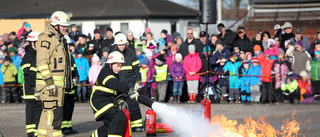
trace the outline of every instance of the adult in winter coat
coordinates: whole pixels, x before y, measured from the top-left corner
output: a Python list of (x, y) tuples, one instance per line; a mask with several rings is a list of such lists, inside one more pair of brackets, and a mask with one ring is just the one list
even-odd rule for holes
[(189, 97), (189, 101), (190, 103), (194, 103), (196, 99), (198, 92), (198, 88), (200, 77), (200, 76), (195, 74), (199, 73), (202, 67), (202, 63), (199, 54), (195, 52), (196, 48), (195, 45), (189, 45), (189, 54), (185, 57), (183, 65), (183, 67), (186, 72), (186, 77), (188, 88)]
[(90, 66), (91, 66), (92, 62), (92, 58), (95, 53), (96, 53), (96, 49), (94, 48), (94, 44), (90, 43), (88, 49), (87, 47), (84, 51), (84, 56), (87, 60), (88, 61)]
[(289, 22), (285, 22), (283, 26), (281, 26), (281, 29), (286, 33), (282, 34), (281, 33), (281, 37), (280, 48), (285, 49), (285, 41), (289, 40), (294, 37), (295, 37), (295, 35), (292, 31), (292, 27), (293, 28), (291, 23)]
[(235, 47), (239, 47), (241, 51), (246, 52), (244, 53), (249, 52), (253, 53), (253, 45), (251, 41), (247, 36), (248, 35), (244, 34), (244, 31), (238, 31), (238, 38), (235, 42), (233, 46)]
[(113, 36), (113, 32), (112, 28), (109, 27), (106, 29), (107, 33), (106, 31), (107, 37), (103, 40), (102, 44), (103, 43), (101, 48), (98, 49), (103, 49), (104, 47), (108, 47), (112, 53), (113, 49), (114, 51), (115, 46), (113, 44), (115, 40)]
[(306, 51), (308, 51), (308, 50), (310, 46), (311, 41), (306, 37), (304, 36), (302, 36), (302, 29), (299, 27), (295, 29), (295, 37), (293, 37), (289, 40), (292, 41), (294, 43), (299, 40), (302, 41), (303, 45), (303, 49)]
[[(90, 104), (93, 111), (94, 115), (96, 121), (102, 121), (103, 125), (99, 128), (93, 132), (92, 137), (105, 136), (112, 137), (121, 137), (123, 134), (127, 122), (125, 113), (114, 105), (114, 100), (117, 95), (124, 94), (129, 94), (130, 98), (136, 101), (139, 95), (137, 91), (130, 87), (126, 84), (119, 81), (118, 73), (119, 73), (122, 66), (125, 62), (124, 57), (120, 52), (114, 51), (109, 54), (109, 59), (106, 64), (101, 71), (104, 72), (99, 74), (97, 81), (93, 87), (93, 92), (90, 98)], [(127, 99), (124, 100), (127, 101)]]
[(218, 38), (222, 41), (224, 46), (226, 46), (228, 50), (232, 52), (234, 47), (233, 45), (237, 37), (237, 34), (231, 30), (226, 30), (224, 24), (221, 23), (217, 25), (217, 27), (220, 33), (218, 36)]
[[(134, 51), (131, 50), (126, 47), (127, 39), (126, 35), (125, 35), (121, 33), (116, 35), (114, 44), (115, 46), (115, 51), (118, 51), (123, 54), (125, 62), (122, 67), (119, 73), (119, 78), (120, 82), (127, 84), (129, 87), (137, 89), (142, 88), (141, 83), (140, 63)], [(133, 131), (140, 132), (142, 131), (142, 118), (139, 106), (139, 104), (135, 101), (131, 99), (127, 99), (127, 104), (129, 105), (130, 111), (131, 128), (133, 128)]]
[[(312, 59), (309, 53), (308, 52), (303, 50), (302, 43), (301, 41), (297, 41), (294, 47), (290, 45), (286, 53), (287, 55), (288, 56), (293, 58), (292, 67), (293, 73), (298, 75), (304, 70), (308, 72), (310, 72), (311, 67)], [(292, 50), (295, 48), (297, 50)]]
[(99, 29), (95, 29), (94, 32), (94, 36), (93, 40), (90, 41), (90, 43), (94, 44), (94, 49), (96, 49), (96, 52), (100, 58), (103, 56), (103, 48), (107, 46), (103, 45), (105, 44), (103, 41), (103, 37), (101, 35), (101, 31)]
[(189, 54), (188, 47), (188, 46), (192, 44), (193, 45), (195, 45), (195, 52), (201, 53), (202, 48), (203, 48), (200, 40), (199, 39), (195, 39), (193, 36), (193, 31), (190, 27), (187, 31), (187, 39), (180, 45), (178, 53), (181, 53), (183, 57), (183, 59)]

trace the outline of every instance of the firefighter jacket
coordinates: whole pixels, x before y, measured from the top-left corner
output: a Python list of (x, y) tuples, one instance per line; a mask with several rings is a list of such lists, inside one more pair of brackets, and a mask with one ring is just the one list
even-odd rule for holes
[[(124, 56), (124, 58), (125, 62), (121, 68), (120, 72), (119, 73), (119, 80), (124, 83), (129, 84), (129, 86), (134, 86), (134, 83), (138, 81), (141, 81), (141, 73), (139, 72), (140, 70), (140, 63), (134, 51), (131, 50), (127, 48), (126, 48), (121, 52)], [(115, 49), (115, 51), (119, 51), (120, 52), (118, 49)]]
[[(108, 110), (112, 107), (114, 107), (114, 97), (118, 94), (124, 93), (127, 94), (131, 88), (118, 80), (118, 75), (113, 72), (109, 64), (106, 64), (101, 70), (96, 82), (93, 86), (92, 93), (90, 99), (90, 103), (92, 110), (93, 108), (95, 119), (99, 122), (104, 115), (108, 115)], [(112, 115), (114, 114), (109, 114)]]
[(72, 89), (73, 85), (71, 83), (72, 79), (71, 72), (71, 55), (69, 50), (68, 49), (65, 39), (63, 39), (64, 37), (60, 38), (54, 28), (49, 23), (45, 31), (39, 35), (39, 39), (36, 44), (37, 54), (37, 70), (36, 91), (39, 91), (46, 86), (55, 84), (58, 88), (64, 88), (71, 87)]
[(36, 64), (36, 51), (37, 50), (33, 49), (31, 45), (27, 45), (25, 49), (26, 50), (26, 54), (25, 54), (23, 59), (21, 63), (21, 68), (23, 72), (24, 77), (23, 90), (23, 97), (25, 101), (31, 101), (35, 99), (34, 94), (34, 89), (36, 86), (36, 75), (37, 71)]

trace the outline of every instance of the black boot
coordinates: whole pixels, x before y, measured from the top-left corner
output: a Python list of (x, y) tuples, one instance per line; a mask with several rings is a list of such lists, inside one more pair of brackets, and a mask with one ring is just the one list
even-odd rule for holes
[(84, 94), (82, 97), (82, 103), (85, 103), (86, 101), (86, 99), (84, 98), (86, 98)]
[(181, 103), (181, 99), (180, 101), (181, 96), (179, 95), (178, 94), (176, 102), (179, 103)]
[(78, 95), (78, 103), (81, 103), (81, 95)]

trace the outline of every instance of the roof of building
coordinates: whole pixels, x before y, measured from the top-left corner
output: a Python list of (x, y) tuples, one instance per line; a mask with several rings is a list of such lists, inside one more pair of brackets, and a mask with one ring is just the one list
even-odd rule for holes
[(5, 1), (1, 2), (0, 7), (0, 18), (45, 18), (49, 17), (55, 11), (59, 10), (64, 11), (68, 13), (72, 13), (72, 19), (97, 19), (120, 18), (196, 18), (199, 12), (191, 8), (180, 5), (170, 1), (164, 0), (13, 0), (11, 1)]

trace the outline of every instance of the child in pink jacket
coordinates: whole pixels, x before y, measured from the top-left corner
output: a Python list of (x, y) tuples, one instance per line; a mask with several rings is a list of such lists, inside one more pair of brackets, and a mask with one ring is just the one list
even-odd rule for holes
[(101, 64), (100, 59), (97, 55), (98, 54), (94, 54), (94, 56), (92, 58), (92, 65), (89, 70), (89, 81), (91, 85), (95, 85), (94, 84), (96, 81), (101, 69), (103, 68), (100, 64), (100, 62)]
[(183, 67), (186, 72), (186, 77), (188, 89), (189, 99), (188, 103), (195, 103), (198, 92), (198, 88), (200, 77), (200, 76), (195, 74), (199, 73), (202, 67), (202, 62), (200, 57), (198, 53), (195, 52), (195, 45), (190, 44), (188, 48), (189, 52), (189, 53), (184, 59)]

